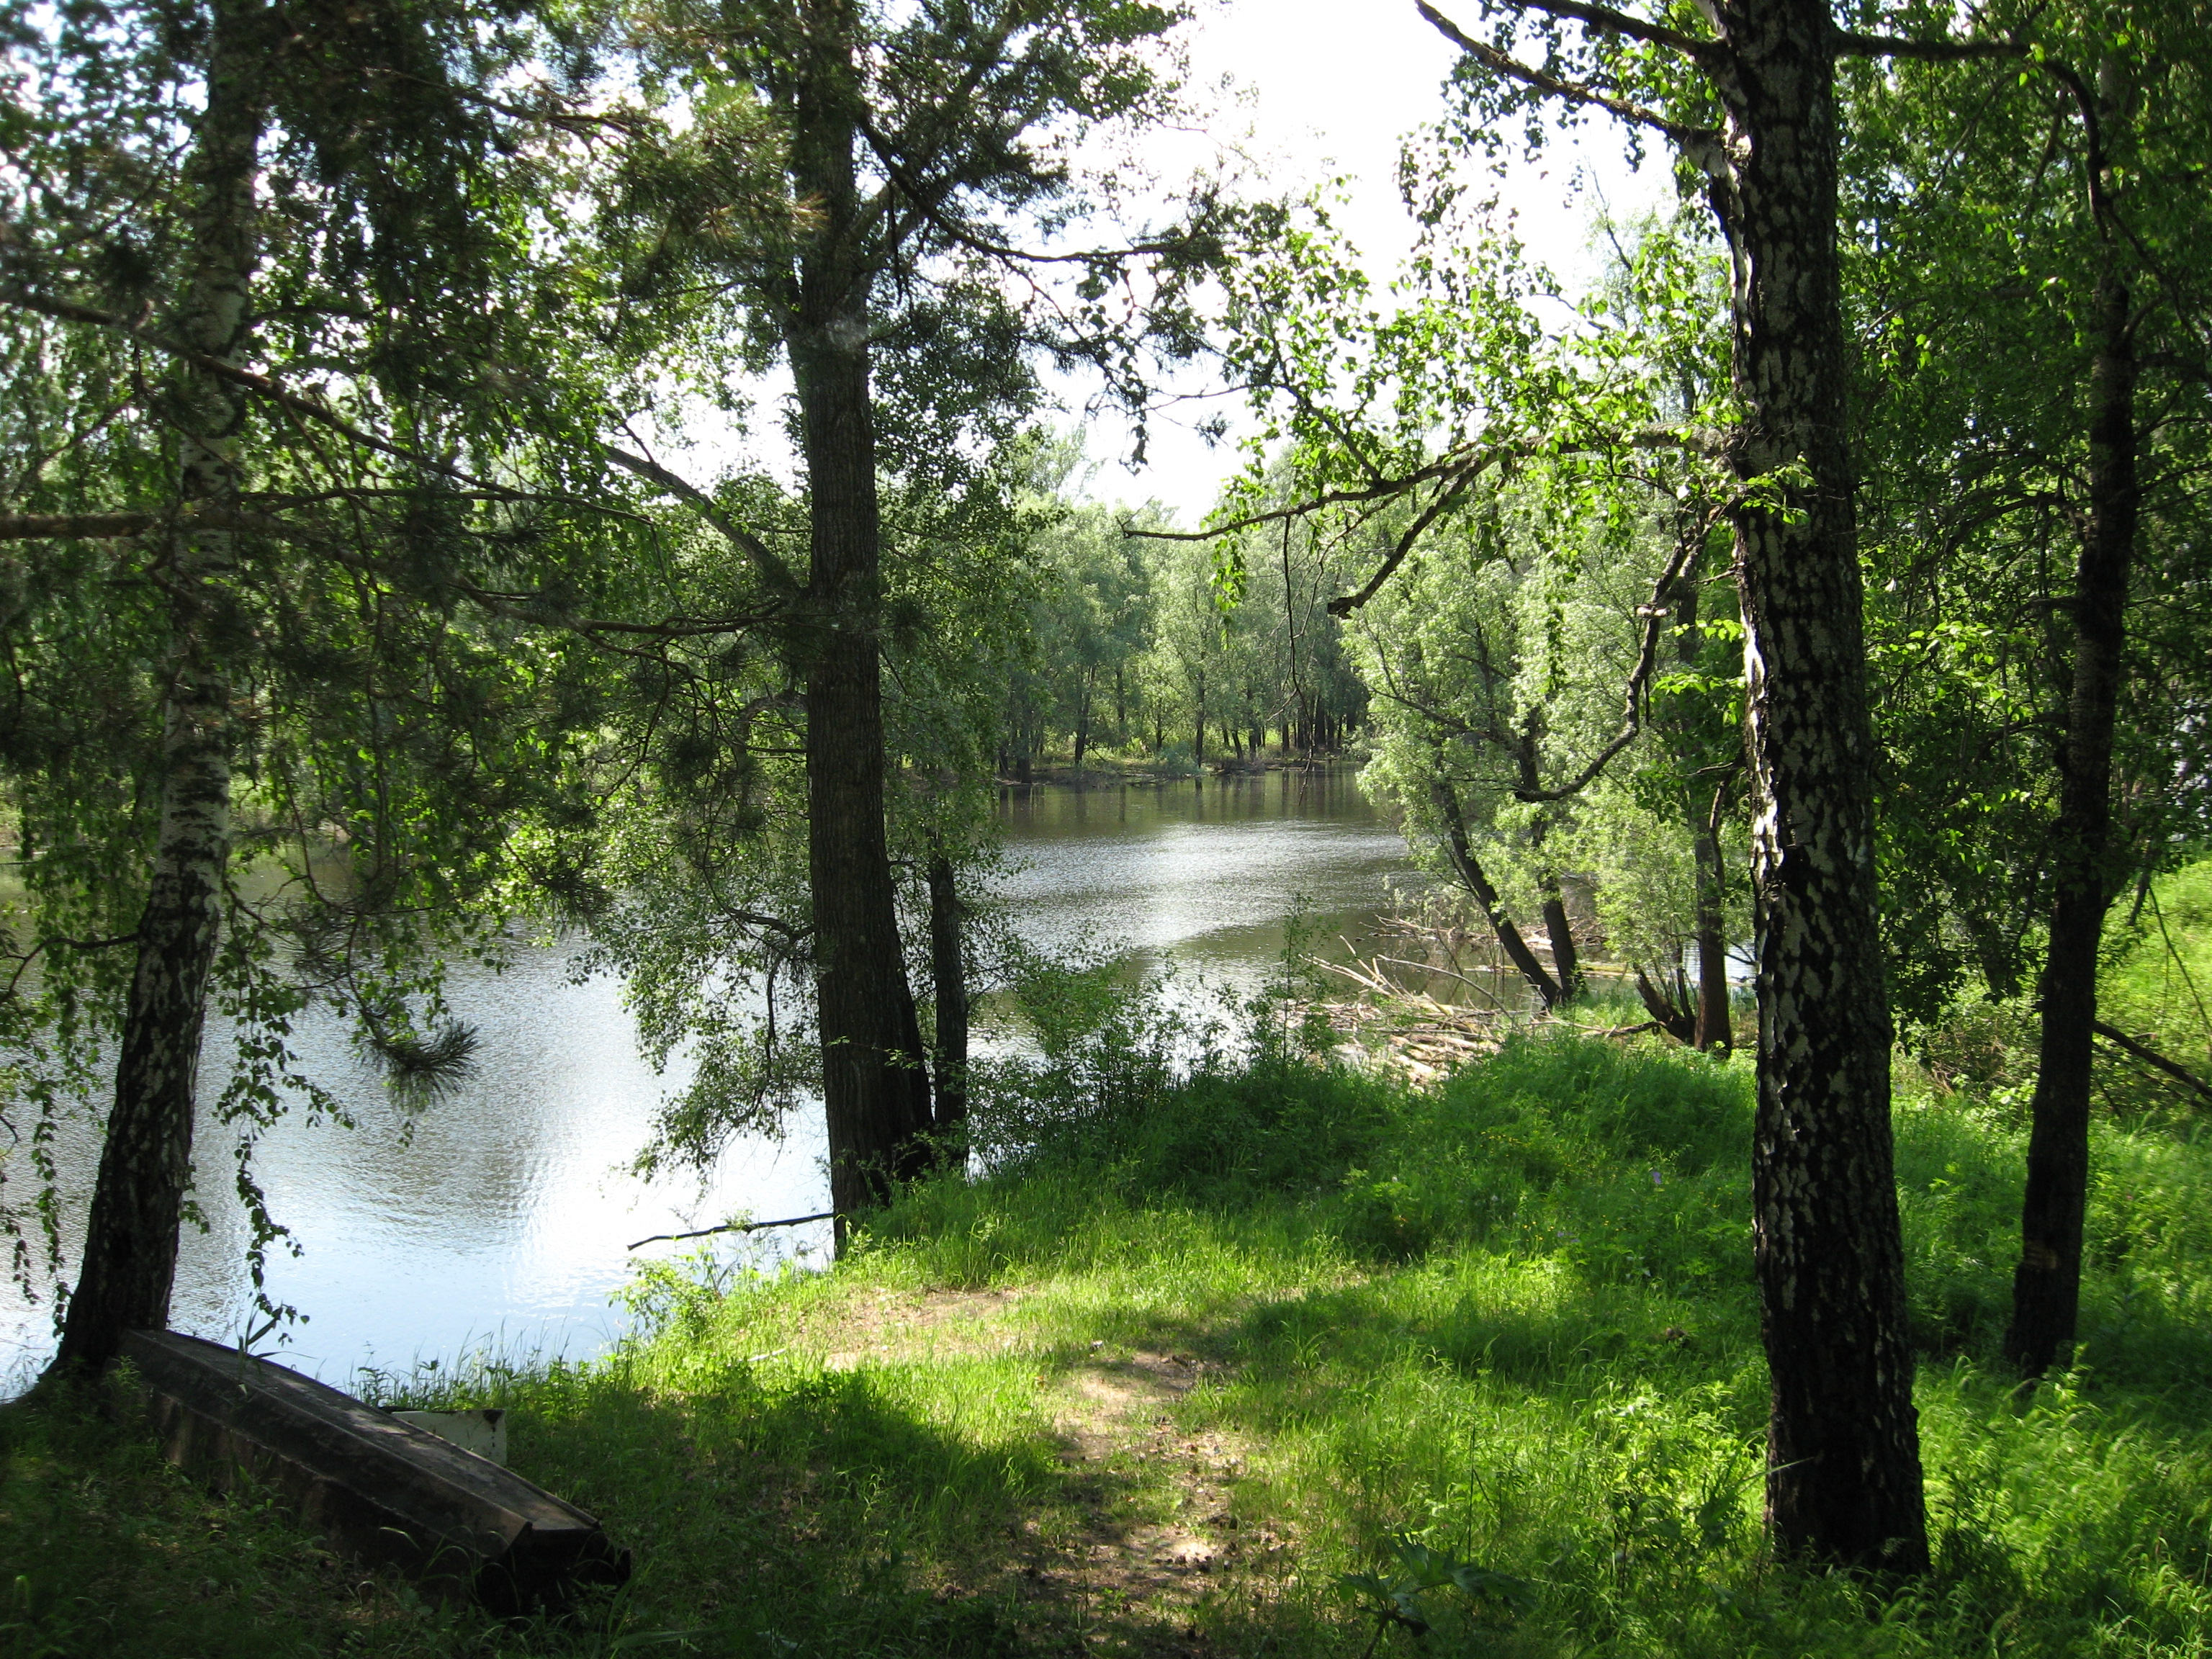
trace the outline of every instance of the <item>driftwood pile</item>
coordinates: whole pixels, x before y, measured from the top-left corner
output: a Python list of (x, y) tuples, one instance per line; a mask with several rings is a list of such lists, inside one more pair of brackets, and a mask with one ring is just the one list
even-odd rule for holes
[[(1554, 1017), (1538, 1008), (1529, 988), (1493, 947), (1458, 930), (1401, 918), (1389, 925), (1390, 933), (1404, 938), (1403, 954), (1358, 956), (1347, 963), (1311, 957), (1312, 966), (1345, 982), (1345, 992), (1324, 1006), (1331, 1027), (1358, 1049), (1364, 1063), (1423, 1084), (1433, 1082), (1460, 1064), (1498, 1052), (1510, 1035), (1547, 1029), (1575, 1029), (1590, 1035), (1624, 1037), (1658, 1029), (1654, 1022), (1596, 1029)], [(1625, 968), (1584, 960), (1581, 971), (1591, 979), (1626, 976)]]

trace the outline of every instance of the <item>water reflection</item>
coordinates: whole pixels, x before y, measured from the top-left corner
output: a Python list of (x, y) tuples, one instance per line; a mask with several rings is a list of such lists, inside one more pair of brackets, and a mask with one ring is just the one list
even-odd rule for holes
[(1348, 769), (1330, 769), (1139, 787), (1009, 790), (1001, 805), (1010, 850), (1022, 864), (998, 889), (1013, 923), (1033, 945), (1066, 947), (1089, 937), (1123, 945), (1146, 968), (1172, 958), (1235, 990), (1251, 989), (1283, 958), (1285, 920), (1296, 908), (1316, 948), (1342, 952), (1342, 937), (1360, 946), (1395, 884), (1410, 880), (1404, 841), (1359, 793)]
[[(708, 1186), (678, 1177), (647, 1184), (626, 1170), (665, 1091), (688, 1080), (679, 1066), (659, 1076), (637, 1054), (634, 1027), (611, 981), (572, 982), (567, 949), (528, 949), (502, 974), (471, 965), (455, 969), (448, 1000), (480, 1033), (477, 1074), (467, 1086), (404, 1125), (378, 1080), (356, 1061), (337, 1021), (309, 1018), (298, 1034), (303, 1066), (343, 1102), (356, 1128), (287, 1118), (262, 1140), (255, 1175), (303, 1253), (271, 1256), (268, 1291), (310, 1317), (289, 1332), (288, 1362), (341, 1383), (364, 1363), (403, 1369), (420, 1356), (456, 1356), (474, 1346), (585, 1356), (605, 1348), (620, 1328), (607, 1297), (633, 1271), (632, 1239), (711, 1223), (740, 1209), (769, 1218), (826, 1208), (818, 1112), (802, 1111), (781, 1143), (751, 1139), (731, 1147)], [(1085, 938), (1125, 945), (1140, 972), (1172, 957), (1229, 990), (1249, 990), (1281, 959), (1285, 913), (1301, 898), (1319, 939), (1361, 938), (1404, 867), (1404, 845), (1340, 771), (1112, 789), (1012, 791), (1001, 805), (1012, 866), (998, 890), (1013, 923), (1033, 945), (1062, 946)], [(176, 1328), (223, 1341), (236, 1340), (252, 1299), (242, 1262), (249, 1227), (232, 1188), (228, 1133), (208, 1121), (198, 1137), (195, 1176), (210, 1231), (185, 1233), (173, 1317)], [(26, 1382), (52, 1348), (47, 1310), (0, 1288), (0, 1381)], [(97, 1151), (82, 1121), (70, 1124), (58, 1149), (67, 1214), (81, 1222)], [(825, 1252), (827, 1225), (758, 1236), (763, 1251)], [(222, 1063), (230, 1034), (217, 1024), (210, 1029), (206, 1066)], [(28, 1171), (20, 1157), (11, 1164), (10, 1198), (27, 1198)]]

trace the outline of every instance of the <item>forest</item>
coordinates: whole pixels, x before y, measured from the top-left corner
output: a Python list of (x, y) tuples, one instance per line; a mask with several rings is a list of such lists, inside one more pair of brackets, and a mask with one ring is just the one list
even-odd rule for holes
[[(1407, 135), (1395, 186), (1415, 240), (1395, 283), (1370, 276), (1337, 186), (1284, 191), (1248, 167), (1157, 177), (1131, 146), (1228, 118), (1183, 56), (1193, 7), (1099, 0), (57, 0), (0, 17), (0, 1226), (57, 1341), (38, 1386), (0, 1411), (0, 1652), (225, 1652), (2201, 1654), (2212, 1641), (2212, 1174), (2198, 1133), (2212, 1102), (2212, 16), (2179, 0), (1413, 3), (1455, 58), (1443, 121)], [(297, 1037), (320, 1010), (410, 1114), (453, 1109), (477, 1048), (447, 980), (556, 934), (618, 981), (650, 1058), (686, 1057), (639, 1167), (706, 1172), (743, 1135), (822, 1121), (837, 1260), (808, 1273), (713, 1249), (642, 1270), (611, 1353), (370, 1378), (377, 1403), (508, 1408), (521, 1469), (601, 1514), (640, 1562), (623, 1590), (555, 1616), (504, 1622), (349, 1568), (253, 1493), (216, 1500), (155, 1459), (122, 1344), (170, 1323), (180, 1239), (219, 1181), (244, 1205), (260, 1336), (290, 1317), (262, 1275), (289, 1237), (254, 1158), (280, 1119), (361, 1133)], [(992, 915), (1002, 793), (1349, 766), (1434, 880), (1419, 928), (1476, 943), (1512, 1001), (1464, 1063), (1407, 1075), (1350, 1042), (1296, 952), (1225, 1036), (1109, 974), (1012, 949)], [(1570, 286), (1517, 241), (1498, 180), (1573, 128), (1670, 173), (1667, 210), (1593, 217), (1591, 279)], [(1202, 523), (1106, 487), (1196, 389), (1239, 415)], [(76, 1213), (56, 1150), (88, 1113), (99, 1167)], [(976, 1051), (991, 1009), (1029, 1021), (1025, 1057)]]

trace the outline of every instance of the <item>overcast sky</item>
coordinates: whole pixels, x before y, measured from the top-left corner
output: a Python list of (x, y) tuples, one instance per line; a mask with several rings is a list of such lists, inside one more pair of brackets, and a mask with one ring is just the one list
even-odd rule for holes
[[(1405, 0), (1201, 0), (1190, 39), (1194, 86), (1202, 88), (1230, 76), (1243, 93), (1240, 102), (1219, 98), (1210, 140), (1240, 143), (1267, 164), (1261, 178), (1269, 193), (1289, 192), (1340, 173), (1357, 179), (1353, 199), (1334, 215), (1379, 289), (1411, 245), (1413, 226), (1396, 197), (1395, 175), (1401, 137), (1440, 116), (1455, 52)], [(1515, 167), (1503, 194), (1531, 258), (1550, 266), (1571, 292), (1590, 264), (1585, 247), (1600, 193), (1618, 214), (1673, 196), (1663, 159), (1648, 160), (1640, 175), (1628, 170), (1620, 130), (1610, 121), (1587, 125), (1532, 167)], [(1115, 464), (1100, 467), (1090, 491), (1101, 498), (1158, 499), (1194, 524), (1211, 503), (1220, 482), (1238, 463), (1231, 447), (1208, 448), (1186, 425), (1158, 424), (1152, 434), (1150, 466), (1135, 474)], [(1169, 177), (1184, 175), (1205, 160), (1213, 145), (1194, 135), (1166, 134), (1146, 146), (1156, 167)], [(1118, 461), (1125, 448), (1124, 435), (1102, 423), (1089, 436), (1095, 459)], [(1213, 410), (1199, 407), (1182, 418), (1192, 424)]]

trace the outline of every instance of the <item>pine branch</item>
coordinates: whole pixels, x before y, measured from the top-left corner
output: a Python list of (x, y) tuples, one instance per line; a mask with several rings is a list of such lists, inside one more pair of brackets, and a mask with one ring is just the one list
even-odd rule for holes
[(450, 463), (381, 437), (345, 419), (319, 400), (286, 386), (268, 374), (248, 369), (169, 338), (137, 320), (124, 314), (49, 296), (12, 283), (0, 287), (0, 303), (55, 319), (112, 330), (203, 372), (239, 386), (362, 447), (465, 484), (499, 500), (553, 502), (627, 517), (603, 504), (510, 489), (477, 477)]

